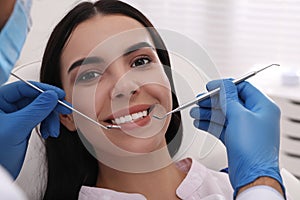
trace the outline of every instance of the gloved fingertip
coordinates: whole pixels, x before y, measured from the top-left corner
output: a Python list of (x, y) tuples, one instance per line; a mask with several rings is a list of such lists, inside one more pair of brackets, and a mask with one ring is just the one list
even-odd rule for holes
[(189, 113), (192, 118), (198, 118), (200, 114), (199, 111), (200, 113), (199, 108), (200, 107), (193, 107), (190, 111)]
[(59, 123), (54, 123), (54, 126), (52, 127), (51, 136), (55, 138), (57, 138), (59, 136), (60, 132), (60, 123), (58, 122)]
[(47, 101), (50, 102), (56, 103), (57, 99), (58, 101), (58, 96), (56, 92), (51, 90), (47, 90), (49, 91), (46, 91), (41, 94), (40, 95), (41, 98), (44, 97), (49, 100)]
[(43, 131), (45, 135), (47, 135), (49, 137), (58, 137), (59, 133), (59, 128), (60, 122), (58, 113), (54, 112), (52, 112), (41, 124), (41, 131)]
[(71, 114), (72, 112), (72, 110), (62, 105), (58, 104), (55, 109), (55, 111), (61, 114), (68, 115), (66, 114)]
[(209, 108), (212, 107), (213, 104), (211, 103), (214, 102), (217, 97), (215, 96), (211, 97), (210, 97), (203, 100), (197, 102), (196, 104), (201, 107)]
[[(55, 109), (55, 111), (61, 114), (67, 115), (72, 113), (72, 110), (69, 108), (68, 108), (65, 106), (58, 104)], [(72, 104), (64, 100), (63, 101), (64, 103), (71, 107), (73, 107)]]
[(219, 88), (219, 84), (220, 80), (211, 80), (213, 81), (209, 81), (206, 85), (206, 89), (209, 91), (210, 91), (217, 88), (218, 86)]
[(51, 137), (57, 138), (59, 135), (59, 131), (53, 131), (51, 135)]
[(199, 124), (200, 124), (199, 120), (195, 120), (194, 119), (193, 124), (196, 128), (199, 128)]
[(41, 128), (40, 133), (41, 131), (41, 135), (43, 139), (47, 139), (49, 136), (49, 134), (47, 130)]
[(59, 99), (62, 99), (60, 100), (64, 99), (66, 94), (65, 94), (64, 90), (63, 90), (59, 88), (57, 88), (56, 91)]
[[(65, 109), (64, 109), (62, 114), (71, 114), (72, 112), (72, 110), (64, 106)], [(65, 100), (63, 100), (64, 103), (68, 105), (68, 106), (73, 108), (72, 104), (69, 102)]]
[(203, 96), (202, 95), (206, 93), (204, 92), (199, 94), (195, 97)]
[(49, 130), (45, 128), (46, 129), (41, 130), (42, 136), (45, 140), (46, 139), (50, 137), (58, 138), (57, 137), (59, 136), (59, 132), (55, 131), (56, 130), (49, 131)]
[(73, 111), (72, 110), (68, 108), (64, 108), (64, 110), (60, 113), (62, 114), (66, 114), (64, 115), (71, 114), (72, 114)]
[(210, 122), (207, 121), (195, 120), (194, 119), (193, 124), (196, 128), (204, 131), (208, 131), (209, 126)]

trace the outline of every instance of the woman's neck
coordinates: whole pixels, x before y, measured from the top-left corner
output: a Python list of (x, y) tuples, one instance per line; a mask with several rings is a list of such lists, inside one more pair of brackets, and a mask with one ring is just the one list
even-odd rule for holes
[[(154, 171), (149, 170), (148, 172), (139, 173), (129, 172), (120, 171), (99, 163), (99, 175), (97, 181), (97, 187), (105, 188), (110, 189), (121, 192), (132, 193), (137, 193), (142, 194), (148, 199), (176, 199), (176, 190), (180, 184), (183, 180), (186, 174), (179, 170), (169, 157), (170, 161), (168, 165)], [(151, 162), (156, 162), (152, 157)], [(162, 162), (159, 159), (157, 162)]]

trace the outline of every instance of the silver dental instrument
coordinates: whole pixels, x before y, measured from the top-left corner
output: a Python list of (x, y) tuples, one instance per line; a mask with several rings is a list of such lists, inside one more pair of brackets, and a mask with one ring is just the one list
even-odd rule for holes
[[(101, 124), (84, 114), (70, 106), (62, 101), (58, 100), (58, 103), (66, 107), (76, 113), (80, 115), (88, 120), (93, 123), (101, 127), (101, 128), (108, 129), (120, 129), (121, 127), (117, 125), (106, 125), (106, 126)], [(12, 72), (10, 74), (16, 78), (22, 81), (33, 88), (42, 93), (44, 93), (44, 90), (41, 89), (36, 86), (28, 81), (23, 79)]]
[[(190, 106), (195, 104), (195, 103), (203, 100), (218, 93), (220, 90), (220, 88), (217, 88), (200, 96), (192, 100), (181, 105), (175, 109), (171, 111), (160, 117), (159, 116), (153, 115), (154, 118), (161, 120), (165, 118), (169, 115), (176, 112), (180, 111)], [(272, 64), (252, 72), (250, 72), (239, 78), (232, 81), (235, 84), (237, 84), (249, 78), (266, 69), (272, 66), (281, 66), (278, 64)]]

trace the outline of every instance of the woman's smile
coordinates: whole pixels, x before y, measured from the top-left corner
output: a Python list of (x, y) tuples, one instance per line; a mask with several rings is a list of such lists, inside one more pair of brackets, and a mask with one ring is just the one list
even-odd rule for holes
[(146, 125), (150, 123), (151, 119), (151, 112), (153, 109), (155, 105), (153, 103), (152, 105), (148, 104), (138, 104), (140, 105), (135, 105), (128, 108), (122, 109), (115, 112), (110, 115), (104, 120), (103, 121), (109, 124), (122, 126), (120, 127), (122, 128), (120, 129), (129, 130), (141, 127)]

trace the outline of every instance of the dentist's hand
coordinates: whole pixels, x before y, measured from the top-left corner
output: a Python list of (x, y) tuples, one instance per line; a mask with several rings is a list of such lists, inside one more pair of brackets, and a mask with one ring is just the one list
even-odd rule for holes
[(48, 136), (57, 137), (59, 133), (59, 113), (64, 114), (70, 114), (72, 111), (58, 104), (56, 100), (64, 98), (65, 94), (62, 90), (53, 86), (35, 82), (31, 82), (46, 92), (42, 93), (39, 92), (22, 82), (15, 82), (10, 84), (0, 87), (0, 164), (6, 168), (15, 179), (18, 176), (24, 160), (28, 142), (32, 129), (41, 123), (41, 128), (40, 128), (43, 138), (47, 138)]
[(228, 162), (228, 169), (230, 180), (236, 195), (240, 188), (245, 186), (261, 177), (269, 177), (278, 181), (281, 185), (283, 193), (284, 190), (278, 164), (280, 127), (280, 110), (274, 103), (249, 83), (243, 82), (236, 86), (229, 80), (210, 81), (207, 85), (209, 91), (221, 86), (220, 94), (198, 103), (199, 107), (192, 108), (190, 115), (195, 118), (194, 125), (198, 128), (207, 131), (216, 136), (219, 136), (220, 140), (225, 144), (227, 150)]

